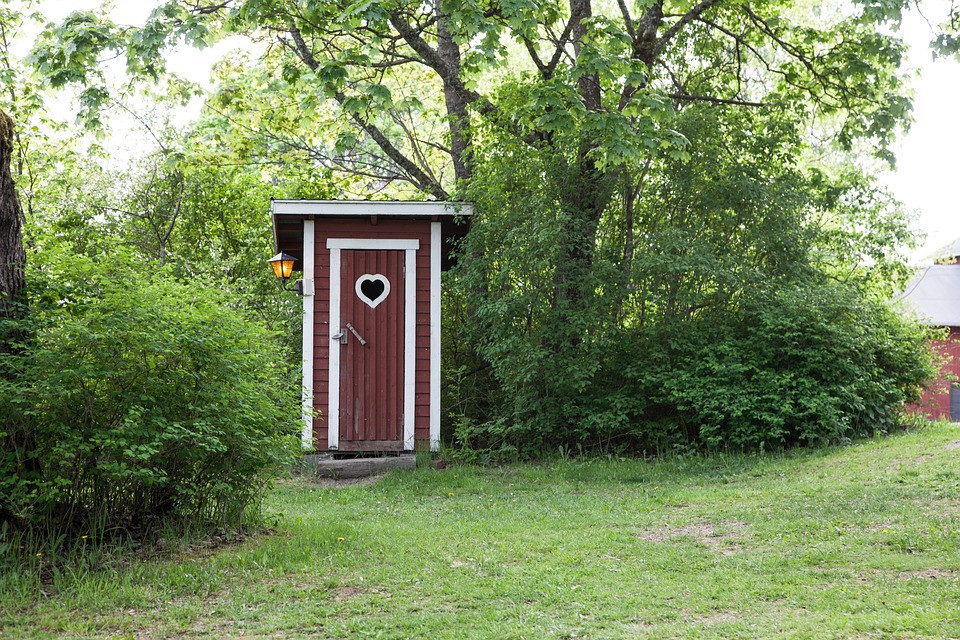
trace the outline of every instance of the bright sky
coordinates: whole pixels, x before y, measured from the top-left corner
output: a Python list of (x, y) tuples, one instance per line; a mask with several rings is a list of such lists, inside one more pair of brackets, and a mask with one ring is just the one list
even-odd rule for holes
[(885, 177), (886, 184), (899, 199), (918, 214), (917, 226), (927, 233), (927, 242), (915, 254), (915, 258), (923, 258), (960, 236), (960, 159), (960, 62), (953, 60), (933, 60), (928, 45), (931, 35), (930, 28), (919, 15), (912, 13), (904, 21), (899, 35), (912, 46), (908, 64), (921, 72), (914, 84), (914, 123), (897, 150), (897, 171)]
[[(933, 60), (928, 46), (932, 30), (922, 17), (912, 11), (905, 19), (898, 34), (911, 46), (908, 65), (920, 74), (914, 83), (914, 125), (897, 147), (898, 164), (896, 171), (883, 175), (882, 180), (898, 199), (917, 215), (916, 225), (927, 234), (927, 240), (914, 256), (917, 261), (960, 236), (960, 207), (958, 189), (960, 176), (960, 62), (953, 60)], [(232, 39), (202, 51), (181, 45), (167, 60), (171, 70), (192, 81), (207, 85), (212, 65), (229, 50), (243, 45), (243, 40)], [(158, 0), (119, 0), (112, 16), (117, 23), (141, 24)], [(72, 11), (93, 8), (99, 4), (98, 0), (48, 0), (39, 7), (52, 20), (58, 21)], [(122, 118), (114, 122), (120, 131), (113, 138), (119, 156), (130, 154), (138, 148), (127, 146), (139, 136), (130, 135), (137, 127), (133, 121)], [(197, 115), (200, 105), (196, 101), (189, 109), (177, 116), (176, 121), (184, 124)], [(938, 22), (942, 16), (928, 15), (932, 22)], [(926, 7), (935, 7), (937, 2), (930, 2)]]

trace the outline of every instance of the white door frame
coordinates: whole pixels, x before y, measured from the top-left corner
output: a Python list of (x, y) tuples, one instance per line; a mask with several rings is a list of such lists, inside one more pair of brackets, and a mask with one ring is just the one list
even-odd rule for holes
[(313, 220), (304, 220), (303, 255), (302, 259), (303, 279), (302, 362), (302, 422), (301, 445), (304, 450), (311, 451), (315, 450), (313, 429), (314, 415), (314, 330), (315, 304), (314, 289), (315, 267), (315, 240)]
[(340, 314), (341, 304), (341, 250), (401, 250), (405, 252), (404, 351), (403, 432), (403, 450), (414, 449), (416, 326), (416, 254), (420, 244), (418, 239), (388, 239), (328, 238), (327, 247), (330, 251), (330, 346), (328, 364), (328, 449), (335, 450), (339, 449), (340, 399), (340, 341), (333, 338), (342, 330)]

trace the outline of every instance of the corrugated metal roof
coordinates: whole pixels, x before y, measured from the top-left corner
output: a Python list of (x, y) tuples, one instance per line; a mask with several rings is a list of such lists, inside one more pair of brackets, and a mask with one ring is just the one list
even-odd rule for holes
[(960, 326), (960, 265), (932, 265), (924, 268), (919, 277), (911, 283), (900, 297), (907, 307), (917, 312), (928, 324), (936, 326)]

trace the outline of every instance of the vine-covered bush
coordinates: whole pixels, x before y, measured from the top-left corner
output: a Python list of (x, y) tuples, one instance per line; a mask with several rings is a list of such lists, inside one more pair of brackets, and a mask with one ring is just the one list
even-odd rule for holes
[(275, 337), (247, 318), (236, 302), (213, 285), (177, 280), (166, 270), (146, 267), (118, 249), (95, 259), (46, 246), (36, 257), (29, 275), (31, 309), (27, 342), (2, 361), (5, 375), (0, 377), (0, 429), (4, 445), (0, 458), (0, 516), (21, 525), (41, 523), (59, 528), (99, 525), (143, 528), (165, 519), (237, 523), (250, 508), (255, 508), (271, 472), (294, 452), (299, 390), (277, 349)]

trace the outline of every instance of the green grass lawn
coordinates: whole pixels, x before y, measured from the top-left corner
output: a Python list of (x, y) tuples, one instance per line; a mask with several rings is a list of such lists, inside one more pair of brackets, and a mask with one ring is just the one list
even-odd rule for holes
[(960, 426), (939, 427), (833, 448), (782, 455), (689, 457), (653, 463), (630, 460), (559, 461), (542, 466), (466, 467), (398, 473), (368, 485), (331, 489), (300, 480), (283, 482), (270, 495), (265, 509), (278, 518), (274, 533), (215, 549), (169, 552), (160, 558), (128, 560), (81, 575), (57, 574), (38, 596), (34, 581), (11, 575), (0, 576), (0, 629), (2, 637), (416, 638), (960, 638)]

